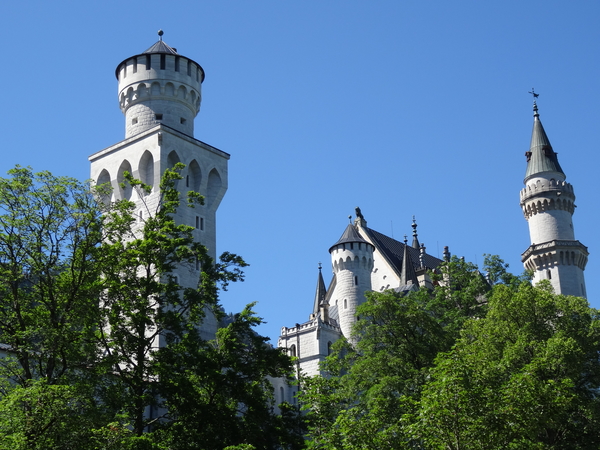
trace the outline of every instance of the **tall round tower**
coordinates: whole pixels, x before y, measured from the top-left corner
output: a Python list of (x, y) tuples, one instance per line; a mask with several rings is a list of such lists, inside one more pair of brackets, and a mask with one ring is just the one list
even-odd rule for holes
[(338, 298), (333, 300), (337, 306), (341, 331), (348, 340), (351, 334), (352, 326), (356, 321), (356, 315), (357, 307), (365, 301), (364, 292), (371, 290), (371, 273), (373, 269), (373, 258), (374, 246), (361, 237), (355, 225), (349, 224), (341, 237), (329, 250), (332, 260), (332, 266), (336, 279)]
[(160, 40), (144, 52), (128, 58), (119, 64), (116, 70), (120, 107), (126, 118), (126, 139), (153, 127), (160, 123), (193, 137), (194, 119), (199, 112), (201, 100), (201, 85), (205, 76), (204, 71), (200, 65), (194, 61), (178, 54), (176, 50), (162, 41), (163, 30), (159, 31)]
[(534, 283), (546, 279), (550, 281), (556, 293), (586, 297), (584, 273), (588, 255), (587, 248), (575, 239), (572, 217), (575, 206), (575, 197), (572, 185), (565, 181), (566, 177), (560, 165), (539, 118), (538, 107), (534, 100), (534, 122), (530, 150), (526, 152), (527, 168), (524, 182), (526, 186), (520, 193), (520, 204), (529, 226), (531, 245), (522, 255), (522, 260), (526, 269), (534, 273)]

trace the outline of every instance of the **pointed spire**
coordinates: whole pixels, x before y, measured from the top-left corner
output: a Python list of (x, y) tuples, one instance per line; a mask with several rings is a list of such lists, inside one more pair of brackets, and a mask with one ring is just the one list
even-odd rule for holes
[(413, 217), (413, 221), (411, 227), (412, 225), (413, 230), (412, 234), (413, 236), (412, 247), (419, 250), (420, 246), (418, 239), (417, 230), (417, 225), (416, 220), (414, 214)]
[(318, 274), (318, 278), (315, 296), (313, 309), (313, 313), (316, 314), (318, 313), (321, 305), (325, 303), (325, 299), (326, 291), (324, 280), (322, 274), (322, 267), (319, 261), (318, 269), (319, 273)]
[(406, 234), (404, 237), (404, 244), (402, 264), (400, 280), (400, 287), (405, 286), (409, 284), (413, 284), (418, 285), (418, 283), (414, 268), (408, 249), (408, 242)]
[(538, 106), (535, 100), (539, 94), (535, 94), (533, 106), (534, 116), (534, 121), (529, 151), (526, 152), (527, 162), (527, 167), (525, 180), (540, 173), (549, 172), (559, 173), (565, 176), (558, 162), (557, 156), (552, 147), (539, 118)]

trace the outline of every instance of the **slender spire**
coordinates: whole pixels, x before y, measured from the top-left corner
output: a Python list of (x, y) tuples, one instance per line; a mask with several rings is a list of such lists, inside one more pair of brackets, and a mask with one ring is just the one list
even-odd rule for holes
[(404, 237), (404, 244), (402, 264), (400, 280), (400, 287), (405, 286), (409, 284), (413, 284), (418, 285), (418, 283), (415, 272), (414, 268), (408, 249), (408, 242), (406, 234)]
[(314, 302), (313, 313), (316, 314), (319, 312), (320, 307), (325, 301), (326, 290), (324, 280), (322, 274), (322, 266), (319, 261), (318, 270), (319, 272)]
[(533, 108), (534, 116), (534, 121), (529, 151), (525, 154), (527, 158), (527, 167), (525, 180), (535, 175), (546, 172), (553, 172), (565, 175), (558, 161), (557, 156), (552, 147), (540, 120), (536, 98), (540, 95), (531, 92), (534, 96)]
[(418, 239), (417, 230), (417, 225), (416, 220), (414, 214), (413, 216), (412, 227), (413, 231), (412, 233), (413, 237), (412, 246), (413, 248), (418, 249), (420, 248), (420, 244)]

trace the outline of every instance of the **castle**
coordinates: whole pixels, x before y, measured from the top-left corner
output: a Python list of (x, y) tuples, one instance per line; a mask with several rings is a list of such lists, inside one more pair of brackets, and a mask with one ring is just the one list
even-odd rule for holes
[[(90, 156), (92, 179), (99, 183), (110, 182), (114, 189), (113, 199), (126, 198), (135, 202), (141, 221), (159, 202), (158, 184), (164, 170), (180, 162), (185, 163), (181, 191), (194, 190), (206, 196), (206, 205), (195, 209), (181, 208), (177, 213), (176, 221), (194, 226), (195, 237), (209, 248), (210, 255), (216, 257), (216, 211), (227, 189), (227, 165), (230, 155), (193, 137), (194, 119), (200, 108), (204, 71), (198, 63), (182, 55), (163, 41), (159, 31), (160, 40), (144, 52), (126, 59), (116, 69), (120, 106), (125, 118), (125, 140)], [(370, 228), (358, 207), (355, 221), (347, 226), (340, 237), (329, 249), (333, 278), (327, 288), (319, 267), (316, 291), (308, 321), (282, 328), (278, 345), (297, 358), (298, 370), (308, 375), (320, 374), (319, 363), (331, 352), (331, 345), (342, 336), (348, 337), (356, 316), (356, 308), (365, 301), (364, 292), (388, 290), (406, 291), (432, 286), (428, 273), (441, 264), (441, 260), (427, 253), (425, 246), (419, 242), (416, 223), (413, 219), (413, 243), (398, 241)], [(522, 209), (529, 226), (531, 244), (521, 257), (525, 267), (533, 273), (535, 282), (548, 279), (557, 293), (586, 297), (584, 274), (588, 253), (587, 248), (575, 239), (572, 219), (575, 197), (573, 187), (569, 184), (540, 121), (537, 105), (534, 100), (534, 122), (524, 181), (525, 186), (520, 195)], [(126, 170), (153, 188), (147, 196), (120, 186)], [(175, 275), (182, 286), (196, 287), (200, 267), (194, 269), (180, 267)], [(273, 380), (279, 400), (292, 401), (292, 391), (283, 380)], [(208, 315), (203, 330), (205, 338), (213, 337), (218, 325), (213, 315)], [(444, 258), (450, 257), (446, 247)]]

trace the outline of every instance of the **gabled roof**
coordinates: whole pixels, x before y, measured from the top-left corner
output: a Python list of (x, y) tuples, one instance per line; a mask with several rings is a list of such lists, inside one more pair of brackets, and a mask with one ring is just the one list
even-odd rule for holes
[[(368, 236), (375, 247), (386, 260), (400, 278), (402, 274), (402, 267), (404, 250), (405, 244), (376, 231), (366, 227), (362, 229)], [(406, 245), (409, 259), (414, 271), (420, 268), (420, 250), (416, 249), (411, 246)], [(434, 269), (442, 263), (442, 260), (426, 253), (423, 256), (423, 265), (430, 269)]]
[(555, 153), (551, 145), (540, 120), (537, 106), (534, 102), (534, 121), (530, 146), (530, 150), (526, 153), (527, 159), (527, 166), (525, 180), (537, 174), (548, 172), (554, 172), (564, 174), (557, 158), (557, 153)]

